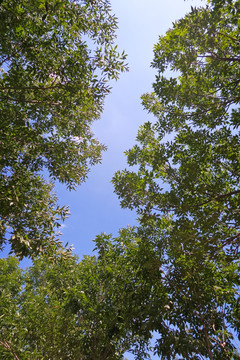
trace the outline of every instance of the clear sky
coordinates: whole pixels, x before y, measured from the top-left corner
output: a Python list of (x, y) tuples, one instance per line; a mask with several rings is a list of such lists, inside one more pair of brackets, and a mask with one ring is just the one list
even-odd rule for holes
[(113, 192), (113, 187), (110, 182), (115, 171), (126, 168), (126, 160), (123, 152), (134, 145), (139, 125), (152, 118), (142, 107), (140, 97), (144, 93), (150, 91), (156, 72), (149, 67), (153, 57), (153, 47), (158, 40), (159, 35), (163, 35), (171, 27), (172, 22), (182, 17), (192, 6), (205, 4), (200, 0), (111, 0), (112, 8), (119, 21), (118, 37), (117, 42), (121, 51), (125, 50), (128, 55), (129, 72), (122, 74), (118, 82), (112, 82), (112, 93), (106, 98), (104, 110), (101, 119), (94, 124), (94, 131), (98, 139), (109, 148), (103, 155), (102, 163), (92, 168), (87, 181), (74, 192), (65, 191), (60, 185), (57, 189), (61, 203), (69, 205), (71, 214), (61, 229), (63, 234), (62, 239), (74, 245), (75, 251), (79, 256), (90, 254), (94, 246), (93, 240), (97, 234), (103, 232), (117, 234), (119, 228), (136, 224), (136, 217), (135, 213), (125, 209), (121, 209), (119, 200)]

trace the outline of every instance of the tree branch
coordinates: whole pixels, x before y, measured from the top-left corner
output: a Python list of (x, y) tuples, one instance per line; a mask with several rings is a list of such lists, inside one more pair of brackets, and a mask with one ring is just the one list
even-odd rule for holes
[(240, 62), (240, 57), (220, 57), (213, 53), (211, 54), (201, 55), (197, 55), (198, 58), (211, 58), (218, 61), (224, 61), (228, 62), (233, 61)]
[(16, 360), (20, 360), (20, 359), (15, 352), (11, 347), (8, 342), (4, 339), (3, 343), (2, 341), (0, 341), (0, 345), (1, 345), (11, 352), (14, 357)]
[(47, 102), (36, 100), (23, 99), (19, 100), (15, 98), (7, 97), (0, 97), (0, 99), (12, 101), (18, 102), (22, 102), (36, 104), (44, 104), (58, 106), (56, 105), (61, 105), (61, 102)]
[(195, 205), (195, 207), (199, 207), (207, 204), (213, 201), (227, 197), (229, 197), (233, 195), (239, 194), (240, 193), (240, 189), (235, 191), (234, 191), (224, 194), (220, 194), (210, 199), (205, 202), (201, 203)]

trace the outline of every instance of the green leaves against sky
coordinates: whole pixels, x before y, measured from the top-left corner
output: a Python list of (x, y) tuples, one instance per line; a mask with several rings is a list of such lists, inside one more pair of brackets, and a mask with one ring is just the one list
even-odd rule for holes
[[(0, 283), (0, 355), (5, 359), (85, 359), (104, 360), (123, 359), (126, 351), (132, 352), (136, 359), (146, 359), (151, 349), (162, 360), (187, 359), (238, 359), (240, 328), (239, 285), (240, 191), (239, 187), (240, 153), (239, 125), (240, 43), (239, 27), (240, 2), (215, 0), (200, 8), (192, 8), (191, 12), (175, 23), (155, 45), (152, 66), (157, 71), (152, 93), (142, 95), (143, 107), (155, 116), (155, 121), (144, 123), (139, 129), (136, 146), (126, 152), (129, 168), (114, 175), (113, 182), (122, 206), (137, 210), (139, 226), (120, 229), (118, 237), (102, 234), (95, 239), (97, 255), (86, 257), (81, 261), (53, 241), (57, 218), (66, 216), (66, 209), (60, 210), (42, 171), (47, 170), (52, 181), (57, 179), (70, 188), (84, 181), (89, 166), (98, 162), (103, 148), (92, 135), (90, 125), (101, 113), (104, 97), (110, 91), (105, 80), (117, 77), (119, 72), (125, 69), (124, 55), (119, 56), (113, 44), (116, 19), (111, 15), (108, 1), (54, 1), (49, 4), (41, 1), (1, 2), (0, 8), (1, 54), (0, 102), (1, 110), (1, 242), (10, 241), (13, 251), (20, 256), (33, 256), (33, 265), (25, 271), (20, 270), (16, 258), (2, 259)], [(42, 250), (41, 257), (34, 256)], [(92, 48), (86, 38), (91, 39)]]

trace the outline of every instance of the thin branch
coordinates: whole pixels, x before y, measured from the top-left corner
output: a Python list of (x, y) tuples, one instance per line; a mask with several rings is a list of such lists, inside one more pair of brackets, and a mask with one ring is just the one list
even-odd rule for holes
[(226, 33), (223, 33), (218, 31), (218, 35), (219, 34), (223, 36), (225, 36), (231, 39), (232, 40), (237, 42), (240, 43), (240, 41), (236, 38), (233, 37)]
[(240, 62), (240, 57), (219, 57), (215, 54), (213, 53), (211, 54), (201, 55), (197, 55), (198, 58), (211, 58), (218, 61), (233, 61)]
[[(40, 90), (44, 91), (50, 89), (60, 88), (64, 86), (61, 84), (56, 84), (58, 85), (52, 85), (44, 87), (39, 86), (19, 87), (0, 87), (0, 91), (12, 90), (16, 91), (29, 90)], [(52, 83), (54, 84), (54, 82)]]
[(19, 100), (15, 98), (7, 97), (0, 97), (0, 99), (12, 101), (18, 102), (22, 102), (35, 104), (39, 104), (54, 105), (54, 106), (61, 105), (61, 102), (47, 102), (35, 100), (24, 99), (23, 101), (23, 99)]
[(199, 207), (207, 204), (213, 201), (216, 201), (223, 198), (232, 196), (233, 195), (239, 194), (240, 192), (240, 190), (235, 190), (237, 191), (233, 191), (225, 194), (220, 194), (210, 199), (205, 202), (201, 203), (195, 205), (194, 207)]
[(6, 61), (10, 60), (10, 57), (9, 56), (5, 58), (5, 60), (4, 58), (0, 64), (0, 68)]
[(101, 360), (106, 360), (108, 357), (110, 353), (110, 344), (109, 343), (105, 346), (105, 350), (101, 358)]
[[(226, 358), (226, 359), (230, 359), (227, 355), (227, 351), (225, 347), (226, 344), (221, 342), (221, 340), (217, 335), (217, 339), (212, 338), (214, 337), (209, 336), (209, 338), (219, 346), (221, 346), (219, 347), (223, 350), (227, 357)], [(213, 329), (215, 331), (216, 331), (214, 327)]]
[(2, 341), (0, 341), (0, 345), (1, 345), (11, 352), (14, 357), (16, 360), (20, 360), (20, 359), (15, 352), (11, 347), (8, 342), (4, 339), (3, 343)]
[(231, 237), (225, 241), (224, 242), (222, 245), (224, 245), (222, 246), (228, 245), (234, 241), (235, 240), (239, 238), (240, 236), (240, 232), (237, 233), (237, 234)]
[(209, 340), (208, 329), (206, 325), (205, 320), (202, 314), (199, 304), (198, 305), (198, 313), (202, 322), (204, 335), (205, 339), (205, 343), (206, 345), (209, 358), (210, 359), (212, 360), (213, 358), (212, 354)]

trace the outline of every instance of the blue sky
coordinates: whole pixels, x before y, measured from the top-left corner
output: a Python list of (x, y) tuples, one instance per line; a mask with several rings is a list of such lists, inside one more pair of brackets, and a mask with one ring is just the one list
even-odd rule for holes
[[(94, 124), (94, 131), (98, 139), (109, 148), (103, 155), (102, 163), (92, 168), (87, 181), (74, 192), (68, 193), (62, 187), (58, 189), (61, 202), (70, 205), (71, 215), (62, 229), (62, 239), (74, 245), (74, 251), (80, 258), (84, 255), (91, 254), (94, 247), (93, 240), (98, 233), (105, 232), (117, 235), (119, 228), (136, 224), (136, 214), (126, 209), (121, 209), (119, 200), (113, 191), (111, 180), (116, 171), (126, 168), (126, 159), (123, 153), (134, 145), (139, 126), (152, 118), (142, 107), (140, 97), (143, 93), (151, 91), (152, 84), (156, 73), (150, 66), (153, 56), (153, 46), (157, 43), (159, 35), (163, 35), (171, 27), (172, 22), (180, 18), (190, 10), (191, 6), (197, 6), (205, 4), (200, 0), (112, 0), (112, 8), (119, 21), (118, 37), (117, 41), (120, 51), (124, 50), (128, 55), (129, 72), (122, 74), (118, 82), (112, 84), (112, 93), (107, 97), (101, 119)], [(128, 360), (135, 359), (131, 354), (125, 354)], [(151, 359), (159, 358), (151, 355)]]
[(121, 209), (119, 200), (113, 192), (113, 187), (110, 182), (115, 171), (126, 168), (125, 151), (134, 145), (139, 125), (153, 118), (142, 107), (140, 97), (143, 93), (150, 91), (156, 72), (149, 67), (153, 57), (153, 47), (158, 40), (159, 35), (163, 35), (171, 26), (173, 21), (177, 20), (190, 10), (190, 6), (203, 5), (204, 1), (196, 0), (167, 0), (112, 0), (112, 8), (119, 21), (118, 40), (119, 50), (124, 50), (128, 55), (129, 72), (122, 74), (118, 82), (112, 82), (112, 93), (106, 98), (104, 111), (100, 120), (95, 123), (93, 129), (98, 139), (109, 148), (103, 155), (102, 163), (92, 168), (86, 183), (80, 186), (77, 191), (69, 192), (62, 187), (58, 186), (57, 191), (61, 203), (69, 205), (71, 214), (65, 222), (61, 231), (63, 233), (62, 240), (74, 245), (75, 252), (81, 257), (86, 254), (91, 254), (94, 245), (92, 241), (96, 235), (102, 232), (117, 234), (119, 228), (136, 224), (136, 217), (135, 213), (125, 209)]

